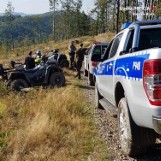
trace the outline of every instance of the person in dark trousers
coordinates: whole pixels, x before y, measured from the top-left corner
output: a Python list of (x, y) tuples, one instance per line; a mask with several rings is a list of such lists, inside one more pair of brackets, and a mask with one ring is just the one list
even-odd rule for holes
[(84, 58), (84, 53), (85, 51), (83, 47), (83, 45), (81, 42), (80, 47), (76, 53), (75, 59), (76, 61), (76, 65), (77, 75), (74, 77), (78, 77), (78, 79), (81, 79), (81, 69)]
[(74, 41), (71, 41), (71, 43), (68, 47), (70, 59), (70, 68), (72, 69), (74, 66), (74, 60), (75, 56), (76, 48), (74, 44)]
[(31, 69), (33, 69), (35, 66), (35, 61), (33, 57), (33, 53), (31, 50), (28, 55), (25, 59), (26, 70)]

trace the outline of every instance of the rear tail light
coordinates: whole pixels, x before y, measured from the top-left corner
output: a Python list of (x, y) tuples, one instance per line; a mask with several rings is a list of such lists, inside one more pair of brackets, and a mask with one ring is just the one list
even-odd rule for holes
[(97, 62), (93, 61), (92, 62), (92, 66), (95, 67), (97, 66)]
[(143, 75), (143, 82), (145, 91), (149, 100), (152, 105), (155, 105), (160, 106), (161, 104), (161, 59), (157, 59), (159, 60), (147, 60), (144, 62)]

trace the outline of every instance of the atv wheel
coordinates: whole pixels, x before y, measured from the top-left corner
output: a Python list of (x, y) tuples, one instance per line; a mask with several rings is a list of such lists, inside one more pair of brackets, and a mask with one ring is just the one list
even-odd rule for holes
[(65, 78), (63, 73), (57, 72), (56, 73), (52, 73), (49, 79), (49, 84), (54, 87), (56, 86), (57, 87), (62, 87), (65, 83)]
[(60, 63), (60, 67), (63, 67), (68, 68), (69, 66), (69, 61), (67, 60), (62, 60)]
[(26, 88), (28, 87), (28, 83), (23, 79), (16, 79), (12, 81), (11, 84), (11, 89), (15, 91), (21, 91), (21, 89)]

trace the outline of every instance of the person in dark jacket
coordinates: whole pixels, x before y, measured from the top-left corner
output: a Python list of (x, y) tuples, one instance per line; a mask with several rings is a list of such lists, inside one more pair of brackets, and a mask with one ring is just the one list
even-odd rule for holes
[(31, 50), (28, 55), (25, 59), (26, 70), (31, 69), (33, 69), (35, 66), (35, 61), (33, 57), (33, 53)]
[(70, 59), (70, 68), (73, 68), (74, 66), (74, 60), (75, 56), (76, 48), (74, 44), (74, 41), (71, 41), (71, 43), (68, 47)]
[(74, 77), (78, 77), (78, 79), (81, 79), (81, 69), (84, 58), (84, 53), (85, 51), (83, 47), (83, 45), (81, 42), (80, 47), (76, 53), (75, 59), (76, 63), (77, 75)]

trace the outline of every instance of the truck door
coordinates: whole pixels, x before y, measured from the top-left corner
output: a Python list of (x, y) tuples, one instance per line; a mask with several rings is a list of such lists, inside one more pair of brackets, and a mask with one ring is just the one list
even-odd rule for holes
[[(104, 60), (102, 64), (100, 65), (102, 65), (104, 69), (103, 76), (102, 74), (100, 81), (102, 90), (101, 88), (101, 90), (104, 96), (109, 102), (114, 103), (114, 99), (113, 94), (114, 94), (113, 89), (113, 77), (114, 73), (115, 59), (120, 42), (122, 35), (121, 33), (120, 35), (119, 35), (113, 39), (112, 44), (110, 44), (108, 51), (109, 52), (105, 54)], [(107, 54), (108, 56), (108, 57), (106, 56)], [(106, 59), (108, 60), (105, 60)]]

